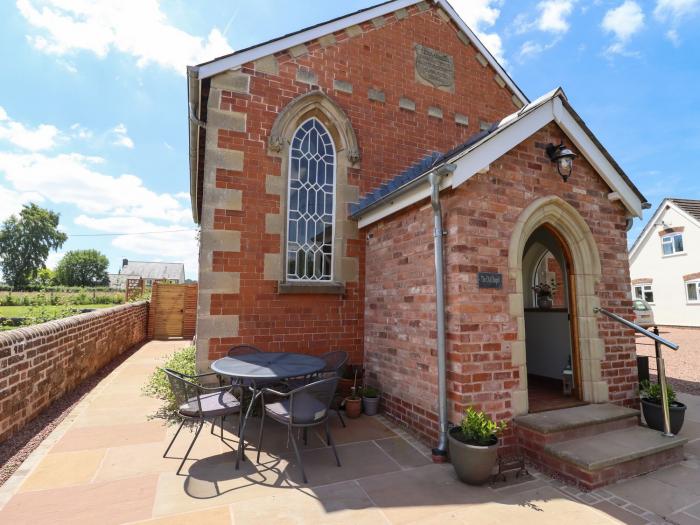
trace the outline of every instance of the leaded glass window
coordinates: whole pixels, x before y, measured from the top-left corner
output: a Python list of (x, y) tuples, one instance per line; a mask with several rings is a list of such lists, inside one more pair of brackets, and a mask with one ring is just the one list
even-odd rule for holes
[(330, 134), (317, 119), (313, 118), (303, 123), (296, 131), (291, 142), (288, 199), (287, 234), (287, 280), (332, 280), (332, 261), (334, 217), (335, 161), (335, 150)]

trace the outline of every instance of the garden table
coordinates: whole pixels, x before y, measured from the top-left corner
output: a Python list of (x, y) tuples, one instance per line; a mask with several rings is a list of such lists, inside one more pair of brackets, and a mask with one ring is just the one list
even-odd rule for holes
[(241, 425), (236, 463), (236, 469), (238, 469), (240, 461), (244, 454), (244, 434), (248, 418), (257, 399), (262, 393), (262, 387), (271, 383), (294, 377), (308, 376), (320, 371), (325, 367), (325, 361), (320, 358), (303, 354), (280, 352), (260, 352), (218, 359), (211, 364), (211, 369), (219, 375), (245, 380), (249, 385), (252, 392), (252, 396)]

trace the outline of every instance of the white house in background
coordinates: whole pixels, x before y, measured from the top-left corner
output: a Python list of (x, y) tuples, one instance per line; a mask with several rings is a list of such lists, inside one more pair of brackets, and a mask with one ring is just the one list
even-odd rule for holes
[[(150, 287), (154, 281), (165, 282), (176, 284), (181, 284), (185, 283), (185, 274), (184, 263), (149, 262), (141, 261), (131, 261), (125, 258), (122, 262), (122, 266), (118, 275), (125, 276), (129, 278), (144, 278), (145, 286)], [(126, 283), (125, 279), (122, 285), (123, 289)]]
[(633, 297), (644, 299), (652, 305), (656, 322), (660, 325), (700, 327), (700, 200), (665, 198), (631, 248), (629, 255)]

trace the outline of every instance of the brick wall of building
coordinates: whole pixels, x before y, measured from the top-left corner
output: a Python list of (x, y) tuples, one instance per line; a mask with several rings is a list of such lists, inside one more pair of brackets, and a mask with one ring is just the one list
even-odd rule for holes
[(148, 302), (138, 302), (124, 305), (0, 333), (0, 444), (54, 401), (74, 388), (116, 357), (135, 345), (145, 340), (147, 334)]
[[(595, 291), (601, 306), (627, 318), (631, 317), (630, 287), (625, 226), (626, 213), (621, 203), (608, 200), (609, 188), (580, 154), (568, 183), (563, 182), (543, 151), (547, 143), (571, 143), (554, 123), (549, 125), (491, 164), (489, 172), (476, 175), (457, 189), (441, 193), (447, 235), (445, 239), (449, 418), (457, 423), (465, 407), (472, 405), (500, 419), (510, 419), (513, 413), (511, 395), (519, 381), (519, 368), (512, 365), (512, 349), (519, 330), (509, 304), (509, 294), (515, 293), (515, 284), (508, 267), (509, 244), (518, 218), (528, 205), (542, 196), (557, 195), (576, 209), (589, 226), (599, 251), (604, 276)], [(365, 360), (371, 379), (384, 393), (384, 406), (390, 416), (415, 428), (427, 441), (435, 438), (437, 431), (437, 376), (432, 211), (427, 200), (361, 230), (367, 237), (366, 269)], [(596, 325), (605, 347), (601, 369), (602, 379), (608, 383), (610, 401), (628, 406), (635, 403), (636, 366), (634, 338), (631, 331), (601, 316)], [(479, 271), (502, 273), (503, 289), (478, 289), (476, 279)], [(507, 435), (506, 444), (515, 444), (512, 434)]]
[[(318, 353), (336, 349), (349, 350), (352, 362), (362, 362), (364, 293), (364, 241), (347, 217), (346, 205), (433, 151), (446, 151), (480, 130), (481, 126), (498, 120), (521, 106), (502, 80), (441, 10), (425, 2), (244, 65), (240, 71), (223, 73), (213, 78), (208, 88), (207, 123), (203, 181), (200, 196), (202, 202), (199, 305), (197, 333), (198, 359), (201, 369), (235, 343), (248, 342), (270, 351), (294, 351)], [(284, 295), (277, 292), (284, 262), (286, 176), (280, 156), (271, 153), (271, 131), (280, 113), (297, 97), (314, 89), (327, 94), (346, 114), (357, 138), (360, 156), (347, 168), (347, 187), (336, 213), (341, 238), (336, 246), (336, 256), (342, 258), (345, 292), (341, 295)], [(416, 43), (450, 54), (455, 60), (454, 90), (439, 89), (416, 80), (414, 72)]]

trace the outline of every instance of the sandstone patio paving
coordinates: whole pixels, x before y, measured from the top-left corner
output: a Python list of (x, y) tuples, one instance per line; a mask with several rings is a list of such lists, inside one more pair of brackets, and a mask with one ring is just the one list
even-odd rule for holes
[(345, 429), (333, 413), (330, 422), (343, 466), (338, 467), (320, 429), (312, 429), (302, 453), (310, 484), (303, 486), (286, 429), (270, 419), (266, 423), (261, 464), (255, 463), (259, 419), (253, 418), (246, 433), (249, 443), (246, 461), (235, 471), (236, 418), (226, 422), (225, 443), (211, 433), (209, 424), (203, 430), (180, 477), (175, 472), (192, 436), (191, 430), (183, 430), (166, 458), (161, 457), (176, 428), (150, 418), (160, 403), (141, 395), (141, 387), (162, 358), (185, 344), (182, 340), (148, 343), (118, 367), (89, 394), (47, 440), (0, 491), (0, 502), (7, 502), (0, 511), (0, 523), (24, 524), (49, 523), (85, 523), (105, 525), (122, 523), (173, 524), (358, 523), (472, 523), (501, 525), (511, 523), (559, 524), (662, 523), (665, 515), (672, 523), (700, 525), (700, 397), (680, 396), (689, 408), (683, 433), (690, 441), (686, 449), (686, 462), (588, 494), (531, 471), (536, 476), (528, 481), (497, 488), (467, 486), (458, 481), (451, 466), (431, 463), (428, 449), (380, 417), (349, 420)]

